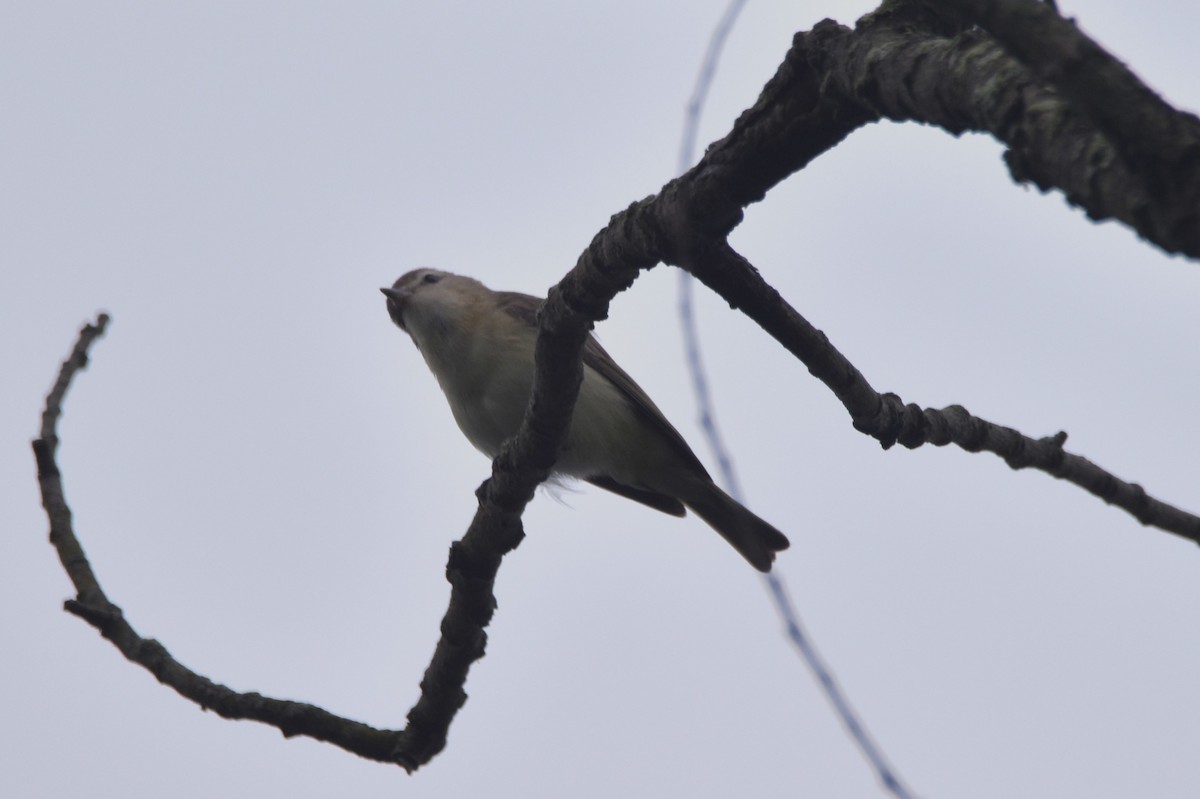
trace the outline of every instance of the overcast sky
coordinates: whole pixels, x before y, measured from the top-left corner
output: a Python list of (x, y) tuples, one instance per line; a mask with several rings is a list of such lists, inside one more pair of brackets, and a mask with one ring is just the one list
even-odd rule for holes
[[(699, 519), (676, 520), (586, 486), (557, 500), (540, 492), (525, 516), (527, 538), (499, 572), (497, 614), (445, 752), (413, 776), (309, 740), (202, 712), (132, 664), (60, 605), (72, 592), (47, 540), (30, 451), (43, 396), (81, 324), (103, 308), (114, 320), (67, 400), (60, 460), (78, 531), (109, 594), (135, 625), (200, 673), (239, 689), (310, 702), (378, 726), (401, 727), (435, 643), (449, 588), (443, 576), (448, 545), (463, 533), (489, 465), (461, 436), (414, 346), (389, 320), (377, 288), (419, 264), (471, 274), (495, 288), (545, 293), (616, 210), (657, 190), (673, 173), (685, 101), (723, 0), (685, 3), (5, 2), (0, 9), (0, 288), (4, 390), (0, 397), (0, 484), (3, 490), (0, 792), (7, 796), (864, 797), (881, 792), (785, 639), (759, 576)], [(886, 451), (853, 430), (840, 403), (753, 324), (703, 294), (698, 309), (717, 409), (751, 508), (792, 537), (777, 569), (852, 701), (904, 779), (923, 797), (1189, 797), (1200, 793), (1200, 551), (1058, 481), (954, 448)], [(1200, 511), (1199, 265), (1166, 257), (1117, 224), (1094, 225), (1057, 196), (1013, 186), (993, 140), (886, 123), (862, 130), (751, 208), (733, 243), (881, 389), (931, 407), (955, 403), (1033, 436), (1069, 431), (1068, 447), (1183, 508)], [(616, 300), (598, 335), (706, 459), (674, 319), (676, 272), (658, 267)], [(1195, 41), (1200, 12), (1186, 3), (1076, 0), (1059, 4), (1179, 107), (1200, 108)], [(700, 134), (701, 145), (722, 136), (781, 61), (794, 33), (829, 15), (849, 25), (872, 2), (750, 2), (728, 43)]]

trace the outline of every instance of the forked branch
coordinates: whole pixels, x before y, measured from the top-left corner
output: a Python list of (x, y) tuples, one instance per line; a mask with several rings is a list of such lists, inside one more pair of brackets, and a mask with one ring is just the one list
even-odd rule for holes
[[(492, 475), (476, 492), (480, 506), (464, 538), (452, 546), (446, 574), (453, 588), (436, 650), (421, 684), (422, 693), (403, 730), (380, 730), (307, 704), (235, 691), (185, 668), (158, 642), (140, 637), (98, 584), (75, 533), (56, 458), (58, 420), (70, 382), (87, 363), (88, 348), (105, 330), (107, 316), (84, 328), (47, 399), (40, 437), (33, 444), (53, 544), (78, 593), (65, 608), (94, 626), (124, 654), (182, 695), (226, 718), (255, 720), (278, 727), (286, 736), (305, 735), (413, 772), (443, 749), (451, 720), (467, 698), (463, 688), (470, 665), (483, 656), (495, 601), (493, 585), (501, 559), (522, 540), (521, 513), (552, 466), (568, 425), (581, 378), (580, 352), (586, 333), (642, 271), (664, 262), (685, 268), (751, 318), (795, 356), (841, 400), (856, 427), (888, 447), (955, 444), (965, 450), (994, 452), (1015, 468), (1036, 468), (1085, 489), (1148, 524), (1200, 542), (1200, 518), (1147, 496), (1145, 491), (1062, 449), (1066, 434), (1036, 439), (972, 416), (959, 406), (926, 410), (875, 390), (861, 373), (767, 283), (726, 241), (748, 205), (865, 124), (884, 118), (928, 122), (950, 131), (985, 130), (1007, 144), (1008, 165), (1016, 178), (1059, 190), (1094, 218), (1116, 218), (1165, 251), (1200, 257), (1196, 122), (1117, 74), (1114, 91), (1137, 104), (1130, 119), (1156, 119), (1155, 135), (1175, 142), (1148, 153), (1137, 143), (1137, 125), (1107, 113), (1103, 91), (1072, 68), (1078, 57), (1054, 53), (1059, 33), (1091, 63), (1100, 56), (1059, 27), (1027, 41), (1014, 34), (1030, 2), (890, 1), (851, 30), (827, 21), (795, 37), (793, 47), (758, 99), (692, 170), (613, 217), (549, 296), (540, 314), (535, 390), (520, 432), (494, 461)], [(911, 9), (953, 5), (979, 23), (980, 30), (947, 24)]]

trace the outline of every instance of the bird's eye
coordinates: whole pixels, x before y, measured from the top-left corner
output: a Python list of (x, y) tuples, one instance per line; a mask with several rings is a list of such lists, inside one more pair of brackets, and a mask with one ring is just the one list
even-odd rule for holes
[(433, 273), (427, 273), (422, 277), (422, 282), (426, 284), (432, 284), (436, 283), (441, 279), (441, 275)]

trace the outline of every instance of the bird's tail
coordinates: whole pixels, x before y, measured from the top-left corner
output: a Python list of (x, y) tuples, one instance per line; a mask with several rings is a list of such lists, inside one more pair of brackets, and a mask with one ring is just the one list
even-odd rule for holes
[(785, 535), (741, 505), (710, 481), (706, 480), (703, 484), (694, 484), (695, 490), (688, 492), (690, 496), (681, 498), (685, 505), (725, 538), (749, 563), (762, 572), (769, 572), (776, 553), (788, 548), (790, 543)]

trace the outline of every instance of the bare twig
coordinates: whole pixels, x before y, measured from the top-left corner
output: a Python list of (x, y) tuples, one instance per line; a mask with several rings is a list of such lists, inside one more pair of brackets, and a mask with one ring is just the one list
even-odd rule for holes
[(57, 379), (46, 400), (40, 435), (32, 444), (36, 460), (42, 500), (50, 521), (50, 538), (76, 590), (76, 598), (66, 601), (64, 609), (91, 624), (128, 659), (142, 666), (162, 682), (193, 702), (226, 718), (256, 720), (276, 726), (287, 736), (304, 735), (333, 743), (364, 757), (408, 765), (403, 752), (396, 752), (400, 733), (376, 729), (361, 723), (342, 718), (313, 705), (264, 697), (256, 693), (241, 693), (201, 676), (176, 661), (159, 642), (139, 636), (119, 607), (110, 601), (98, 582), (74, 530), (71, 512), (65, 498), (61, 474), (56, 460), (57, 422), (63, 411), (63, 401), (74, 377), (87, 365), (89, 347), (103, 334), (110, 318), (102, 313), (94, 324), (85, 325), (70, 356), (63, 363)]
[(810, 372), (825, 383), (846, 407), (856, 429), (879, 440), (885, 449), (897, 443), (912, 449), (929, 443), (940, 447), (952, 443), (969, 452), (988, 451), (1000, 456), (1014, 469), (1034, 468), (1083, 488), (1108, 503), (1127, 511), (1142, 523), (1200, 543), (1200, 517), (1148, 496), (1141, 486), (1120, 479), (1082, 457), (1063, 450), (1066, 433), (1036, 439), (970, 414), (959, 405), (939, 410), (904, 404), (896, 394), (879, 394), (855, 366), (832, 345), (826, 336), (797, 313), (750, 264), (723, 241), (695, 250), (697, 257), (689, 263), (690, 272), (732, 304), (740, 308), (807, 366)]
[[(854, 743), (874, 771), (881, 785), (899, 799), (909, 799), (911, 793), (855, 711), (832, 669), (818, 651), (815, 642), (805, 630), (799, 611), (788, 592), (783, 577), (775, 570), (762, 576), (789, 639)], [(733, 458), (721, 436), (700, 350), (700, 338), (692, 300), (694, 277), (685, 270), (680, 270), (678, 285), (678, 308), (688, 366), (702, 430), (717, 463), (717, 468), (727, 492), (740, 503), (746, 504), (735, 470)], [(732, 0), (711, 37), (686, 114), (677, 171), (682, 174), (691, 166), (701, 113), (714, 74), (721, 49), (745, 0)]]

